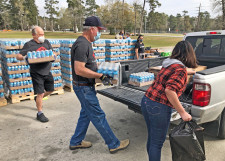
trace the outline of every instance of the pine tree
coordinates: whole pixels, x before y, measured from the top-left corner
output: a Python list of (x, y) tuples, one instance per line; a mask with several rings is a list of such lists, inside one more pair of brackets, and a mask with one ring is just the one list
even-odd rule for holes
[(73, 17), (73, 21), (74, 25), (73, 26), (75, 34), (77, 31), (77, 21), (80, 20), (80, 30), (82, 26), (81, 23), (81, 22), (83, 15), (85, 9), (83, 5), (84, 2), (81, 0), (67, 0), (68, 6), (69, 11), (72, 13)]
[(86, 0), (86, 5), (85, 3), (86, 9), (86, 15), (87, 17), (90, 16), (96, 15), (96, 11), (98, 7), (99, 9), (99, 6), (97, 5), (95, 0)]
[(8, 28), (10, 23), (9, 16), (9, 11), (10, 13), (9, 9), (8, 0), (0, 0), (0, 14), (1, 12), (0, 17), (0, 27), (1, 25), (3, 29), (7, 29)]
[(225, 0), (215, 0), (213, 1), (213, 5), (214, 11), (216, 9), (217, 10), (221, 12), (222, 12), (222, 28), (224, 31), (225, 27)]
[(37, 7), (35, 3), (35, 0), (25, 0), (23, 5), (25, 6), (25, 12), (27, 13), (26, 15), (27, 21), (29, 26), (37, 24), (36, 23), (36, 19), (38, 15), (38, 11)]
[(60, 2), (57, 0), (45, 0), (45, 6), (44, 8), (48, 11), (45, 13), (49, 14), (51, 23), (51, 31), (54, 31), (53, 26), (54, 16), (58, 16), (58, 11), (56, 11), (60, 8), (56, 6), (58, 5), (57, 4)]

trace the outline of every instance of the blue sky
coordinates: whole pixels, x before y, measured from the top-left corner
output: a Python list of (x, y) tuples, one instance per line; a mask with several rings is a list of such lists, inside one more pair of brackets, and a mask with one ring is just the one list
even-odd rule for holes
[[(198, 10), (198, 8), (201, 2), (202, 7), (202, 11), (209, 11), (212, 17), (216, 17), (219, 13), (217, 13), (212, 10), (211, 3), (211, 2), (215, 0), (159, 0), (159, 1), (162, 5), (161, 7), (156, 9), (156, 11), (161, 12), (163, 12), (169, 15), (171, 15), (169, 14), (175, 15), (178, 13), (182, 13), (183, 10), (187, 10), (191, 16), (197, 16)], [(44, 0), (36, 0), (36, 3), (38, 7), (40, 15), (44, 15)], [(125, 0), (126, 3), (133, 4), (135, 1), (141, 4), (143, 3), (143, 0)], [(67, 5), (66, 0), (59, 0), (59, 6), (62, 7), (67, 7)], [(96, 3), (99, 5), (104, 5), (106, 1), (102, 0), (96, 0)], [(148, 4), (146, 4), (146, 8), (148, 11)]]

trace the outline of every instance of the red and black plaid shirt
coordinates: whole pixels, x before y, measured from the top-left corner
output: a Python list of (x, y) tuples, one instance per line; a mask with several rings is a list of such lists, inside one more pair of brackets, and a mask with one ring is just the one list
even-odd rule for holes
[(172, 64), (166, 68), (162, 68), (158, 74), (154, 82), (153, 83), (146, 92), (145, 94), (146, 96), (147, 97), (152, 100), (169, 106), (173, 108), (172, 104), (171, 104), (166, 96), (165, 91), (166, 88), (171, 90), (177, 93), (178, 97), (182, 94), (186, 87), (187, 79), (187, 72), (186, 68), (182, 65), (178, 64)]

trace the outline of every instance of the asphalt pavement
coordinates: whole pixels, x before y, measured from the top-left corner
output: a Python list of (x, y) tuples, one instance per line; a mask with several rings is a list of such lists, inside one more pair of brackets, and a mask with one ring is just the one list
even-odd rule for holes
[[(73, 151), (69, 150), (69, 141), (74, 132), (81, 107), (74, 93), (70, 92), (66, 92), (62, 95), (56, 95), (48, 97), (48, 100), (44, 100), (44, 114), (51, 120), (47, 123), (41, 123), (36, 120), (36, 110), (34, 100), (24, 101), (20, 103), (8, 105), (0, 108), (0, 161), (147, 161), (148, 159), (146, 150), (147, 132), (145, 123), (142, 115), (135, 113), (127, 108), (127, 106), (100, 95), (98, 97), (102, 108), (105, 112), (109, 123), (116, 136), (121, 140), (129, 138), (130, 140), (130, 145), (127, 149), (114, 154), (110, 154), (102, 138), (93, 125), (91, 123), (87, 133), (86, 140), (91, 141), (94, 145), (88, 149), (82, 149)], [(225, 140), (221, 140), (213, 137), (205, 136), (205, 143), (207, 161), (225, 161)], [(162, 161), (172, 161), (171, 156), (171, 152), (168, 137), (167, 137), (162, 150)], [(99, 89), (105, 87), (96, 87)]]

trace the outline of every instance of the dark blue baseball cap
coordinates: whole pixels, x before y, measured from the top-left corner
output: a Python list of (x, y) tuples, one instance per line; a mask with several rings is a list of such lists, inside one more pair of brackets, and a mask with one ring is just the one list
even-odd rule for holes
[(85, 24), (82, 25), (85, 26), (94, 26), (98, 28), (100, 30), (104, 30), (107, 28), (103, 27), (103, 26), (99, 18), (95, 16), (89, 16), (91, 17), (87, 17), (85, 20)]

